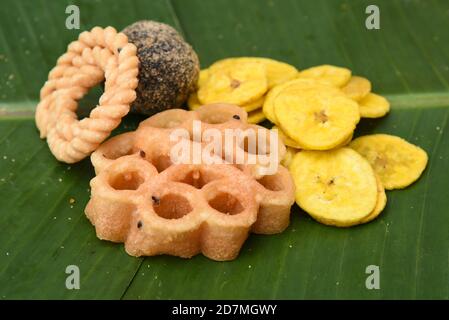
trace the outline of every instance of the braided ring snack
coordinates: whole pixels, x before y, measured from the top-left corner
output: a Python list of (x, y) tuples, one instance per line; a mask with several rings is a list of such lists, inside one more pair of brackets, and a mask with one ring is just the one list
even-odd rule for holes
[[(121, 118), (129, 112), (130, 105), (136, 98), (135, 90), (138, 83), (138, 61), (135, 45), (129, 43), (125, 34), (119, 33), (112, 27), (103, 28), (95, 27), (89, 32), (85, 31), (80, 34), (78, 40), (69, 44), (67, 52), (59, 58), (56, 65), (49, 73), (48, 80), (40, 91), (40, 102), (37, 107), (35, 116), (36, 124), (40, 132), (41, 138), (47, 138), (47, 142), (51, 151), (58, 160), (68, 163), (73, 163), (81, 160), (87, 156), (99, 146), (121, 122)], [(78, 106), (77, 101), (83, 97), (91, 88), (105, 79), (105, 88), (98, 105), (90, 113), (89, 117), (79, 120), (75, 112)]]
[[(164, 111), (142, 122), (137, 130), (116, 136), (104, 143), (90, 156), (97, 175), (91, 181), (91, 198), (85, 210), (87, 217), (95, 227), (97, 236), (101, 239), (117, 242), (124, 242), (126, 251), (132, 256), (148, 256), (167, 254), (188, 258), (200, 253), (214, 260), (224, 261), (236, 258), (249, 233), (270, 234), (282, 232), (289, 225), (290, 209), (294, 202), (294, 183), (288, 170), (280, 164), (273, 175), (256, 175), (258, 170), (248, 170), (250, 164), (240, 166), (224, 162), (216, 164), (175, 164), (171, 162), (168, 153), (173, 144), (168, 137), (175, 130), (182, 128), (193, 134), (194, 120), (201, 120), (207, 129), (223, 130), (233, 128), (254, 127), (246, 123), (246, 112), (237, 106), (225, 104), (215, 104), (201, 107), (195, 111), (176, 109)], [(187, 136), (186, 140), (193, 148), (204, 143)]]

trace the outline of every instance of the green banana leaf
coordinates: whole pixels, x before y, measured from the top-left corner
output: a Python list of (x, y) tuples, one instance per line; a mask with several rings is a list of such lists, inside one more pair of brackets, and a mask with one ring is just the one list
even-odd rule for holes
[[(445, 0), (380, 0), (375, 2), (380, 10), (380, 30), (368, 30), (365, 26), (366, 8), (372, 1), (325, 0), (195, 0), (73, 1), (80, 8), (81, 30), (65, 29), (66, 8), (72, 1), (45, 1), (5, 0), (0, 9), (0, 299), (88, 298), (107, 299), (260, 299), (449, 299), (449, 126), (449, 2)], [(260, 56), (276, 58), (302, 68), (325, 63), (345, 66), (372, 81), (374, 91), (387, 96), (392, 104), (391, 114), (382, 119), (362, 120), (357, 129), (357, 135), (382, 132), (400, 136), (424, 148), (431, 159), (420, 181), (404, 190), (388, 192), (388, 204), (381, 216), (370, 224), (347, 229), (328, 227), (316, 222), (294, 205), (290, 227), (282, 234), (270, 236), (251, 235), (236, 260), (229, 262), (214, 262), (200, 255), (188, 260), (167, 256), (136, 258), (126, 255), (123, 245), (97, 240), (94, 229), (84, 215), (84, 208), (89, 198), (89, 181), (95, 175), (88, 159), (74, 165), (58, 163), (49, 151), (46, 142), (40, 139), (33, 119), (39, 91), (57, 58), (80, 32), (96, 25), (122, 28), (139, 19), (152, 19), (170, 24), (179, 30), (198, 52), (203, 68), (218, 59), (233, 56)], [(77, 265), (80, 271), (80, 290), (68, 290), (65, 285), (68, 265)], [(371, 290), (366, 288), (367, 267), (371, 265), (379, 266), (380, 288)], [(128, 115), (117, 132), (133, 130), (143, 117)], [(83, 106), (93, 105), (102, 91), (98, 88), (82, 101)]]

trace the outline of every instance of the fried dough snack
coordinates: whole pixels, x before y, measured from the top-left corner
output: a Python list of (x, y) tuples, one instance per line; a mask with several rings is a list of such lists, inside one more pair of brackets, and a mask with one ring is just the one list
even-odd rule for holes
[[(78, 40), (71, 43), (68, 47), (68, 51), (58, 59), (57, 64), (49, 73), (48, 80), (40, 91), (40, 102), (37, 107), (35, 116), (36, 124), (40, 132), (41, 138), (47, 138), (47, 142), (51, 151), (58, 160), (68, 163), (73, 163), (81, 160), (87, 156), (99, 146), (121, 122), (121, 118), (129, 112), (130, 105), (136, 97), (135, 89), (138, 83), (138, 59), (136, 55), (136, 47), (129, 42), (125, 34), (119, 33), (112, 27), (103, 28), (94, 27), (90, 32), (86, 31), (80, 34)], [(78, 106), (77, 101), (85, 95), (89, 89), (104, 80), (105, 78), (105, 90), (99, 101), (99, 105), (92, 110), (89, 117), (79, 120), (75, 112)]]
[[(169, 138), (170, 133), (182, 127), (193, 135), (194, 120), (202, 120), (202, 130), (214, 128), (220, 131), (231, 128), (258, 127), (246, 123), (247, 115), (240, 107), (226, 104), (204, 105), (195, 111), (175, 109), (162, 112), (142, 122), (136, 131), (119, 135), (103, 143), (90, 157), (98, 175), (91, 180), (91, 198), (85, 210), (87, 216), (96, 229), (97, 236), (101, 239), (117, 242), (124, 242), (126, 251), (132, 256), (147, 256), (167, 254), (188, 258), (200, 253), (213, 260), (224, 261), (236, 258), (249, 233), (270, 234), (282, 232), (289, 225), (290, 209), (294, 201), (294, 186), (292, 178), (287, 169), (280, 165), (275, 175), (258, 175), (257, 165), (232, 165), (223, 160), (218, 164), (172, 164), (169, 152), (173, 145)], [(187, 141), (193, 149), (205, 143), (188, 136)], [(279, 162), (285, 153), (285, 145), (281, 144)]]

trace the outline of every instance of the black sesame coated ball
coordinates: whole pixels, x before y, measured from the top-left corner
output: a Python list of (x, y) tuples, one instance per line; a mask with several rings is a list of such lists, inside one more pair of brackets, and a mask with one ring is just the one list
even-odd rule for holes
[(187, 43), (184, 40), (175, 29), (168, 25), (153, 21), (139, 21), (127, 27), (123, 31), (127, 36), (129, 41), (137, 46), (137, 50), (139, 61), (139, 83), (136, 90), (138, 96), (131, 107), (131, 111), (148, 115), (171, 108), (179, 108), (187, 99), (190, 93), (195, 90), (200, 68), (198, 57), (192, 47)]

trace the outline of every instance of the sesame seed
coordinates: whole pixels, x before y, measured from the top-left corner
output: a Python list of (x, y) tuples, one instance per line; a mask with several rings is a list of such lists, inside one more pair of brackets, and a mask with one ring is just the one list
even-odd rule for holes
[(158, 197), (154, 196), (152, 196), (152, 200), (155, 205), (159, 205), (160, 203), (160, 199)]

